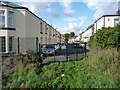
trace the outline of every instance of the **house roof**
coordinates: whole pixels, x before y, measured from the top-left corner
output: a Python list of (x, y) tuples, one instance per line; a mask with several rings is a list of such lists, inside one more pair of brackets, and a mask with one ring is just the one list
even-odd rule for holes
[[(42, 20), (43, 19), (39, 17), (28, 9), (29, 8), (25, 7), (15, 4), (11, 2), (5, 1), (0, 1), (0, 6), (5, 7), (9, 7), (15, 9), (25, 9), (26, 10), (39, 19), (46, 23), (46, 21)], [(47, 25), (48, 25), (53, 28), (52, 25), (51, 25), (47, 23)], [(57, 31), (56, 28), (55, 30)], [(60, 33), (60, 32), (59, 31), (59, 33)]]
[(91, 24), (87, 29), (86, 31), (95, 25), (93, 24)]
[(120, 16), (120, 15), (115, 14), (113, 15), (104, 15), (97, 19), (94, 23), (95, 23), (103, 17), (107, 17), (116, 16)]
[(0, 5), (2, 5), (12, 7), (24, 7), (19, 5), (18, 5), (11, 2), (5, 1), (0, 1)]

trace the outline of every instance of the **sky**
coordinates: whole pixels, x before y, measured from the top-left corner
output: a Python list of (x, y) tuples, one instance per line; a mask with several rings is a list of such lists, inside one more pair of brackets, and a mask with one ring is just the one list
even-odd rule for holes
[(119, 0), (85, 0), (3, 0), (6, 1), (10, 1), (17, 4), (27, 7), (28, 7), (30, 11), (31, 11), (38, 16), (51, 25), (55, 28), (61, 33), (63, 34), (71, 32), (75, 32), (75, 35), (79, 35), (81, 33), (86, 30), (87, 27), (94, 23), (94, 21), (101, 17), (103, 15), (116, 14), (116, 12), (118, 9), (118, 2)]

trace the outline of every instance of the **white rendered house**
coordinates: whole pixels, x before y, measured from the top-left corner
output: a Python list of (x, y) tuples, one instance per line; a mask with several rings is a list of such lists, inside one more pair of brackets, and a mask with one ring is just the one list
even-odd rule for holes
[[(5, 53), (12, 53), (10, 52), (17, 53), (18, 51), (18, 47), (19, 48), (21, 53), (26, 53), (27, 50), (30, 49), (34, 51), (34, 52), (38, 52), (39, 50), (39, 44), (50, 44), (58, 42), (62, 42), (63, 40), (64, 39), (62, 34), (55, 29), (50, 25), (37, 16), (28, 9), (28, 8), (17, 5), (13, 3), (4, 1), (0, 1), (0, 52)], [(20, 47), (19, 45), (20, 43)]]
[(97, 20), (96, 20), (92, 26), (87, 28), (88, 29), (84, 32), (83, 32), (81, 36), (82, 36), (81, 39), (82, 41), (87, 42), (88, 42), (91, 37), (94, 36), (94, 35), (98, 29), (102, 29), (102, 27), (113, 27), (120, 23), (120, 15), (104, 15), (101, 17)]
[(113, 27), (119, 23), (120, 23), (120, 15), (103, 15), (103, 16), (99, 18), (99, 19), (94, 22), (94, 32), (95, 34), (97, 30), (102, 28), (103, 27)]
[(81, 34), (81, 41), (86, 42), (88, 42), (90, 39), (94, 34), (94, 24), (90, 25), (86, 30), (86, 31)]

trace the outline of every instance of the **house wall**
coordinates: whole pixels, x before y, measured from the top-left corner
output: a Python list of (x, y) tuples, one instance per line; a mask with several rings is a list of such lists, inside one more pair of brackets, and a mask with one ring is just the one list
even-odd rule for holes
[(113, 16), (111, 17), (105, 17), (105, 27), (114, 27), (115, 26), (114, 19), (118, 19), (120, 17), (118, 16)]
[(26, 37), (26, 29), (25, 16), (25, 10), (15, 10), (14, 12), (13, 23), (14, 21), (14, 26), (16, 30), (15, 31), (15, 38), (20, 37)]
[[(61, 41), (59, 37), (62, 35), (50, 25), (48, 24), (44, 21), (37, 17), (27, 10), (25, 9), (16, 9), (3, 7), (1, 8), (0, 9), (1, 10), (5, 10), (5, 27), (8, 27), (8, 11), (12, 11), (14, 13), (13, 20), (14, 26), (15, 30), (4, 30), (0, 29), (0, 36), (5, 36), (6, 38), (6, 53), (9, 53), (9, 38), (11, 35), (14, 39), (14, 40), (13, 44), (14, 42), (13, 49), (14, 47), (14, 52), (17, 53), (18, 47), (17, 48), (18, 44), (17, 46), (18, 41), (17, 41), (19, 36), (20, 40), (19, 39), (20, 49), (21, 53), (25, 53), (28, 49), (33, 49), (31, 50), (36, 51), (36, 47), (39, 47), (37, 46), (36, 45), (36, 38), (38, 38), (38, 43), (43, 44), (50, 44), (54, 43), (59, 42)], [(42, 28), (43, 34), (40, 33), (40, 24), (42, 21)], [(46, 32), (46, 28), (48, 28), (47, 30), (47, 34)], [(62, 39), (64, 39), (63, 36)], [(53, 36), (54, 35), (56, 36)]]
[(95, 34), (97, 30), (102, 28), (103, 26), (104, 28), (104, 17), (103, 17), (100, 19), (96, 22), (95, 21), (94, 28), (95, 28), (94, 32)]
[(84, 42), (88, 42), (90, 38), (93, 34), (92, 35), (93, 29), (93, 27), (90, 28), (83, 33), (82, 36), (81, 40)]
[(97, 30), (102, 28), (103, 27), (114, 27), (115, 25), (114, 19), (115, 20), (116, 19), (120, 19), (120, 16), (106, 16), (102, 17), (97, 21), (94, 23), (94, 31), (95, 29), (94, 33), (96, 33)]

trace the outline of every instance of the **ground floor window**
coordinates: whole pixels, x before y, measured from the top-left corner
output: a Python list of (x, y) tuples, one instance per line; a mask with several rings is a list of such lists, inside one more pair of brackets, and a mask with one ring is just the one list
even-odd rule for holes
[(38, 52), (38, 49), (39, 41), (38, 37), (36, 37), (36, 52)]
[(43, 42), (43, 38), (41, 36), (41, 45)]
[(12, 51), (13, 47), (13, 37), (9, 37), (9, 51)]
[(5, 37), (0, 37), (0, 52), (6, 52), (6, 46)]

